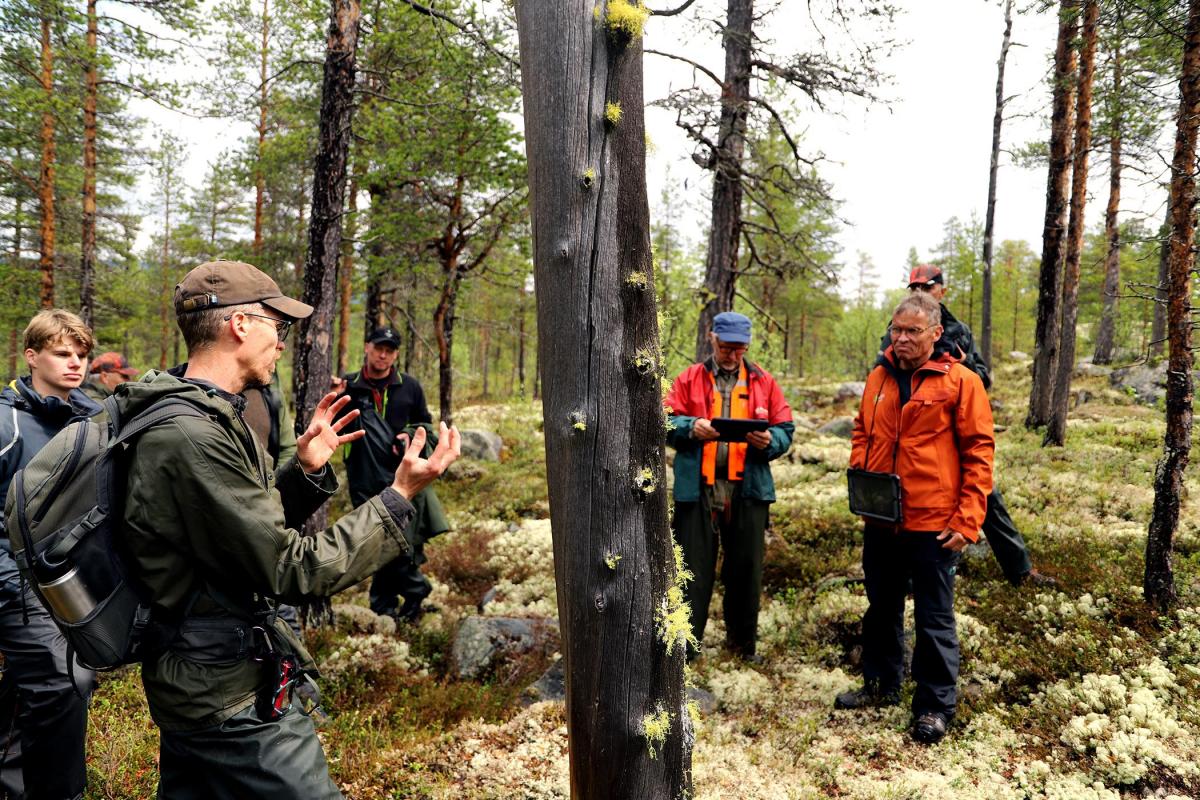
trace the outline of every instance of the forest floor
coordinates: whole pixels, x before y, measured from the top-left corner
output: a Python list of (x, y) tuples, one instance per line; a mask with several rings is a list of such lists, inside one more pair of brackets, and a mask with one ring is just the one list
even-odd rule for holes
[[(814, 432), (825, 421), (853, 413), (858, 400), (835, 401), (837, 383), (786, 385), (799, 422), (792, 452), (774, 465), (779, 501), (773, 508), (760, 636), (763, 665), (749, 665), (723, 652), (719, 598), (691, 682), (715, 696), (716, 709), (701, 718), (694, 754), (695, 798), (955, 798), (959, 800), (1088, 800), (1092, 798), (1200, 798), (1200, 511), (1185, 503), (1175, 549), (1180, 608), (1166, 618), (1147, 611), (1140, 588), (1153, 473), (1164, 429), (1161, 410), (1136, 404), (1098, 376), (1075, 380), (1088, 396), (1071, 414), (1066, 448), (1046, 450), (1022, 425), (1029, 386), (1027, 364), (1013, 362), (997, 369), (998, 483), (1040, 569), (1061, 581), (1054, 590), (1009, 586), (985, 548), (960, 566), (956, 605), (962, 650), (959, 714), (945, 742), (930, 748), (910, 742), (908, 707), (854, 712), (832, 710), (833, 695), (858, 684), (856, 636), (866, 601), (856, 575), (861, 552), (860, 524), (845, 509), (846, 440)], [(540, 651), (506, 663), (481, 681), (452, 678), (450, 650), (455, 632), (490, 587), (498, 590), (484, 614), (547, 617), (556, 614), (539, 404), (527, 403), (467, 408), (457, 416), (460, 427), (495, 429), (507, 443), (502, 463), (469, 462), (459, 481), (443, 481), (438, 491), (457, 528), (428, 545), (437, 612), (395, 632), (367, 612), (365, 586), (338, 597), (338, 626), (307, 632), (322, 669), (325, 705), (332, 717), (320, 730), (334, 775), (349, 798), (568, 798), (567, 737), (561, 702), (522, 703), (522, 693), (555, 657)], [(91, 711), (88, 798), (150, 798), (156, 781), (157, 734), (148, 717), (135, 668), (103, 677)], [(1194, 468), (1187, 492), (1198, 497)]]

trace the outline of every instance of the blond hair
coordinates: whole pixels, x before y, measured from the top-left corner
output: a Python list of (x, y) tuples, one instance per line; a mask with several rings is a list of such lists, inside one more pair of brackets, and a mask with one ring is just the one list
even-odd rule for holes
[(62, 339), (70, 339), (83, 346), (87, 355), (92, 351), (94, 343), (92, 331), (77, 315), (63, 309), (47, 309), (39, 312), (30, 320), (23, 333), (25, 349), (38, 352)]

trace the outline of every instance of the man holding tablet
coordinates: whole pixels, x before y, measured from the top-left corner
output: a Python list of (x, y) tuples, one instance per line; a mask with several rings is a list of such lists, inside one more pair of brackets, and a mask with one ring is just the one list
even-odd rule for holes
[(744, 358), (751, 339), (751, 320), (741, 313), (725, 312), (715, 316), (709, 337), (713, 356), (684, 370), (676, 379), (664, 403), (669, 415), (667, 441), (677, 451), (674, 463), (674, 538), (683, 550), (685, 565), (694, 575), (686, 590), (697, 648), (689, 649), (689, 661), (699, 654), (715, 580), (718, 546), (724, 549), (722, 572), (727, 648), (743, 658), (755, 660), (757, 624), (761, 593), (765, 529), (775, 493), (769, 462), (788, 452), (794, 429), (791, 411), (777, 382), (768, 372)]

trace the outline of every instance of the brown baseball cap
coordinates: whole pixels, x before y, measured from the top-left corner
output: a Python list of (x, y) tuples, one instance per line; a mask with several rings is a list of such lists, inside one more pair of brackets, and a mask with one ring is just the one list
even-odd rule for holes
[(120, 352), (110, 351), (101, 354), (92, 360), (89, 372), (94, 373), (102, 373), (115, 372), (127, 377), (133, 377), (139, 374), (139, 371), (131, 367), (127, 359)]
[(204, 263), (190, 271), (175, 288), (174, 304), (177, 315), (213, 308), (253, 303), (260, 303), (292, 319), (305, 319), (314, 311), (311, 306), (284, 295), (271, 277), (248, 263), (232, 261), (214, 261)]

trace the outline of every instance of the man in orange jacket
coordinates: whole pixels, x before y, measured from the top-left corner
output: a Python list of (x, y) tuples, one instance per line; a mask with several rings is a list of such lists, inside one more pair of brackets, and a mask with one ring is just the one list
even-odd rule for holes
[(931, 744), (941, 740), (955, 711), (959, 650), (953, 606), (953, 583), (960, 550), (978, 539), (992, 485), (994, 434), (990, 406), (981, 378), (948, 353), (933, 359), (934, 345), (943, 333), (938, 302), (922, 292), (906, 297), (895, 310), (889, 330), (892, 342), (868, 377), (853, 432), (850, 466), (900, 476), (902, 522), (893, 528), (865, 519), (863, 563), (869, 606), (863, 620), (863, 688), (838, 695), (834, 704), (838, 709), (897, 704), (903, 673), (903, 611), (910, 580), (914, 597), (916, 637), (912, 663), (914, 740)]
[[(673, 465), (674, 535), (683, 552), (685, 564), (694, 576), (687, 589), (693, 636), (702, 643), (715, 579), (718, 545), (724, 550), (721, 578), (724, 588), (724, 614), (727, 647), (738, 656), (757, 661), (756, 637), (762, 582), (765, 531), (770, 505), (776, 498), (769, 462), (788, 452), (794, 431), (791, 411), (776, 380), (765, 370), (744, 357), (751, 341), (751, 319), (737, 312), (724, 312), (715, 316), (709, 336), (713, 357), (689, 367), (677, 377), (664, 403), (669, 413), (667, 442), (677, 450)], [(715, 418), (756, 419), (767, 428), (746, 433), (742, 441), (718, 441), (720, 435), (711, 421)], [(698, 655), (697, 649), (689, 648), (689, 661)]]

